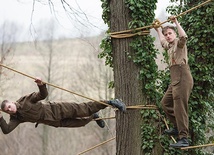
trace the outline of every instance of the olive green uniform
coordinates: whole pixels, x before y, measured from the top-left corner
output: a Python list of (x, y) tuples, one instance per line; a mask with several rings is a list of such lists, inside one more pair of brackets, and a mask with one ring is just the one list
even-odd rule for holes
[(41, 123), (52, 126), (57, 127), (79, 127), (84, 126), (88, 123), (93, 119), (93, 114), (102, 109), (106, 108), (107, 106), (99, 103), (97, 102), (91, 102), (76, 104), (78, 103), (68, 102), (51, 102), (49, 101), (45, 103), (40, 100), (42, 100), (46, 98), (48, 94), (47, 89), (45, 85), (38, 86), (39, 88), (39, 92), (35, 92), (28, 95), (22, 97), (18, 100), (16, 101), (17, 111), (15, 114), (11, 114), (9, 123), (6, 123), (6, 122), (3, 117), (1, 118), (0, 119), (0, 126), (4, 134), (10, 133), (13, 130), (21, 123), (27, 122), (38, 123), (36, 124)]
[(188, 129), (189, 124), (188, 113), (188, 102), (193, 86), (193, 80), (188, 63), (187, 51), (186, 42), (186, 37), (182, 37), (180, 38), (176, 38), (173, 43), (169, 43), (165, 40), (162, 40), (161, 43), (164, 49), (166, 49), (169, 57), (170, 73), (171, 82), (164, 96), (161, 101), (163, 109), (165, 112), (170, 121), (178, 130), (180, 139), (184, 137), (187, 138), (189, 130)]

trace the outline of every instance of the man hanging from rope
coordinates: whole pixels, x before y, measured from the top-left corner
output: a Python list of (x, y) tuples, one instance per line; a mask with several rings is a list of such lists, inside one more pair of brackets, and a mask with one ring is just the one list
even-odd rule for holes
[(81, 103), (79, 104), (71, 102), (55, 102), (47, 101), (47, 103), (43, 103), (41, 100), (45, 99), (48, 94), (46, 86), (40, 78), (36, 78), (35, 81), (39, 89), (39, 92), (34, 92), (28, 95), (22, 97), (15, 102), (7, 101), (9, 100), (4, 100), (1, 105), (1, 110), (9, 114), (10, 116), (10, 120), (7, 124), (0, 111), (0, 126), (4, 134), (7, 134), (14, 130), (20, 123), (29, 122), (36, 123), (36, 127), (40, 123), (56, 127), (80, 127), (84, 126), (94, 119), (95, 119), (97, 124), (103, 129), (106, 123), (101, 119), (96, 119), (99, 118), (98, 111), (105, 108), (109, 105), (113, 107), (117, 108), (122, 112), (126, 111), (126, 107), (124, 103), (117, 99), (115, 100), (103, 101), (106, 105), (96, 102)]
[(161, 43), (164, 49), (166, 49), (168, 54), (169, 62), (170, 73), (171, 83), (168, 88), (164, 96), (161, 101), (163, 109), (170, 121), (174, 126), (173, 128), (165, 131), (166, 134), (173, 135), (178, 135), (179, 139), (177, 143), (169, 145), (172, 147), (186, 147), (190, 145), (187, 139), (189, 130), (188, 129), (189, 120), (188, 117), (188, 102), (193, 86), (193, 80), (188, 63), (187, 50), (186, 44), (187, 36), (185, 32), (174, 16), (171, 16), (170, 19), (173, 23), (174, 22), (178, 30), (179, 38), (177, 38), (176, 32), (174, 26), (167, 26), (162, 29), (156, 27), (155, 29), (157, 32)]

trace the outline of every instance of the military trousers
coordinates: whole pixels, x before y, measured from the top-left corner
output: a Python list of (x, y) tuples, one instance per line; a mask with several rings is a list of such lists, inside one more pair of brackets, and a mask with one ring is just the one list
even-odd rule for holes
[(181, 65), (174, 65), (170, 67), (170, 76), (171, 82), (166, 92), (161, 101), (162, 107), (166, 115), (169, 120), (178, 130), (180, 139), (184, 137), (188, 138), (189, 128), (188, 107), (188, 103), (189, 99), (193, 86), (193, 80), (189, 66), (185, 64)]
[[(49, 102), (49, 104), (46, 104), (44, 110), (45, 108), (45, 114), (44, 119), (43, 119), (37, 122), (39, 123), (42, 123), (48, 125), (56, 127), (80, 127), (84, 126), (90, 122), (93, 118), (93, 114), (97, 112), (102, 109), (106, 108), (107, 106), (98, 102), (92, 101), (85, 103), (79, 103), (79, 104), (72, 102)], [(108, 102), (106, 101), (101, 101), (106, 103)]]

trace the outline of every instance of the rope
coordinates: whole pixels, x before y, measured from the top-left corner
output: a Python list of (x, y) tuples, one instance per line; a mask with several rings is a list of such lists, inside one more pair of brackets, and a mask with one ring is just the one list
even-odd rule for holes
[[(194, 10), (214, 0), (208, 0), (190, 9), (183, 12), (176, 16), (175, 17), (177, 18), (181, 16)], [(167, 20), (161, 23), (161, 25), (165, 23), (170, 21), (170, 19)]]
[[(169, 130), (169, 127), (167, 123), (165, 118), (163, 118), (163, 120), (168, 130)], [(176, 141), (173, 136), (170, 136), (171, 138), (174, 142), (175, 144), (176, 142)]]
[(114, 119), (116, 117), (114, 116), (110, 117), (102, 117), (94, 119), (93, 118), (94, 121), (99, 120), (110, 119)]
[(214, 146), (214, 143), (210, 144), (207, 144), (194, 146), (184, 147), (181, 148), (181, 150), (192, 149), (203, 147)]
[[(169, 127), (166, 120), (164, 116), (161, 115), (160, 111), (158, 111), (159, 116), (164, 122), (167, 129), (168, 131), (169, 129)], [(176, 143), (176, 141), (173, 136), (170, 136), (170, 138), (174, 141), (172, 142)]]
[[(127, 30), (116, 32), (109, 33), (111, 34), (109, 35), (113, 38), (123, 38), (130, 37), (138, 35), (138, 33), (142, 33), (140, 32), (132, 34), (128, 34), (134, 32), (135, 32), (139, 30), (155, 28), (159, 27), (163, 24), (170, 21), (170, 19), (167, 20), (161, 23), (162, 22), (160, 22), (156, 19), (151, 25), (138, 28), (134, 29)], [(193, 10), (194, 10), (214, 0), (208, 0), (190, 9), (179, 14), (180, 15), (175, 16), (176, 18), (181, 16), (192, 11)], [(144, 34), (149, 34), (147, 33), (146, 33)], [(142, 32), (144, 32), (143, 30)]]
[[(93, 99), (80, 94), (74, 92), (64, 88), (58, 86), (47, 82), (42, 81), (43, 83), (54, 87), (68, 92), (81, 97), (97, 102), (107, 106), (112, 107), (112, 106), (104, 102)], [(127, 109), (159, 109), (154, 105), (136, 105), (134, 106), (128, 106)], [(30, 78), (35, 80), (36, 78), (24, 73), (17, 70), (11, 68), (0, 63), (0, 67), (1, 66), (15, 72)]]
[(145, 109), (143, 110), (148, 109), (150, 109), (153, 110), (151, 109), (156, 110), (159, 108), (157, 106), (153, 105), (137, 105), (133, 106), (127, 106), (127, 109)]
[[(98, 101), (93, 99), (80, 94), (74, 92), (64, 88), (58, 86), (47, 82), (41, 81), (46, 84), (54, 87), (68, 92), (84, 98), (97, 102), (107, 106), (111, 107), (113, 107), (108, 104), (100, 101)], [(2, 64), (0, 64), (0, 66), (1, 66), (8, 69), (20, 74), (35, 80), (36, 78), (31, 76), (24, 73), (11, 68), (6, 66)]]
[(101, 143), (90, 148), (78, 154), (79, 155), (83, 154), (91, 150), (104, 144), (115, 139), (117, 137), (114, 137), (110, 139)]
[(112, 36), (113, 35), (126, 33), (129, 32), (131, 32), (144, 29), (149, 28), (153, 27), (152, 26), (151, 24), (150, 26), (146, 26), (134, 29), (126, 30), (117, 32), (113, 32), (109, 34)]
[(111, 37), (116, 38), (127, 38), (132, 37), (137, 35), (141, 36), (139, 35), (147, 35), (151, 32), (147, 31), (139, 31), (141, 32), (137, 32), (133, 34), (129, 33), (125, 34), (111, 34)]

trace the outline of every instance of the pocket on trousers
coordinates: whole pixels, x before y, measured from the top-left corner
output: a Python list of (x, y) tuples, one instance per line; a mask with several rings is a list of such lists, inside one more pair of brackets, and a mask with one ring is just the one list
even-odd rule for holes
[(178, 80), (176, 80), (172, 82), (171, 85), (174, 86), (175, 86), (181, 82)]
[(180, 92), (181, 94), (180, 89), (180, 81), (174, 81), (170, 84), (172, 85), (172, 89), (173, 99), (174, 100), (180, 99)]
[(181, 69), (179, 65), (175, 65), (171, 67), (170, 70), (170, 77), (172, 86), (174, 86), (178, 84), (179, 83), (180, 83), (182, 77), (182, 73)]

